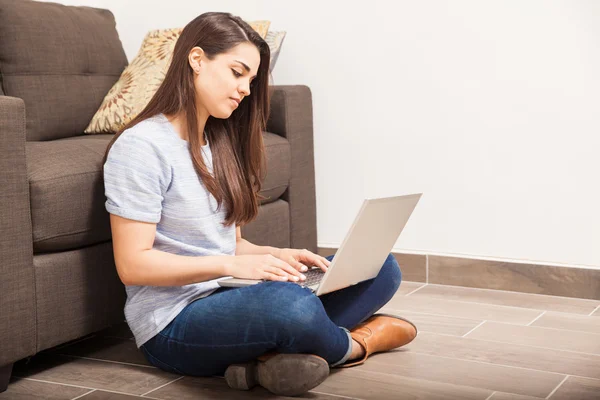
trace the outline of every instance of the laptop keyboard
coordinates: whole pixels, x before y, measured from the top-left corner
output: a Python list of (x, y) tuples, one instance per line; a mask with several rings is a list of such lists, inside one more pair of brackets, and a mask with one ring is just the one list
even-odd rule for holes
[[(310, 268), (307, 272), (303, 273), (307, 278), (303, 281), (295, 281), (288, 278), (288, 282), (296, 283), (302, 287), (306, 287), (314, 285), (319, 283), (322, 279), (325, 273), (319, 268)], [(267, 282), (269, 281), (263, 278), (262, 282)]]
[(310, 285), (318, 284), (321, 280), (323, 277), (325, 273), (319, 268), (313, 268), (304, 273), (305, 277), (306, 275), (306, 280), (302, 281), (290, 281), (296, 283), (303, 287), (312, 286)]

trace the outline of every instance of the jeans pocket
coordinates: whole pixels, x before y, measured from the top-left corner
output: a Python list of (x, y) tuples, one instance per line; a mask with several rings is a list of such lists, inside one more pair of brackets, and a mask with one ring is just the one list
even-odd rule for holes
[(180, 375), (186, 375), (174, 367), (160, 360), (151, 354), (143, 344), (140, 348), (145, 356), (149, 363), (158, 368), (166, 371)]

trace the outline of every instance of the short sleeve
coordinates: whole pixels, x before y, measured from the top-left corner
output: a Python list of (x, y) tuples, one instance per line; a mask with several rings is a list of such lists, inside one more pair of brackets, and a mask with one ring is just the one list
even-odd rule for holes
[(106, 200), (105, 207), (108, 212), (125, 218), (144, 222), (159, 223), (161, 216), (162, 204), (166, 190), (170, 183), (171, 177), (171, 169), (169, 163), (161, 152), (159, 146), (143, 135), (124, 131), (113, 144), (109, 151), (104, 167), (104, 184)]

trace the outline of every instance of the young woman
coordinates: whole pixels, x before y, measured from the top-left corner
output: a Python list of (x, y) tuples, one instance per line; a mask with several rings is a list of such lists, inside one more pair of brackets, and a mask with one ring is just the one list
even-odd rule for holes
[[(392, 349), (410, 342), (417, 334), (413, 324), (399, 317), (374, 313), (390, 300), (400, 285), (402, 272), (391, 253), (376, 278), (320, 297), (299, 285), (308, 264), (326, 270), (333, 256), (324, 258), (304, 249), (282, 249), (254, 245), (240, 238), (240, 226), (257, 218), (261, 182), (265, 174), (263, 136), (269, 113), (269, 46), (243, 19), (227, 13), (205, 13), (192, 20), (183, 30), (175, 46), (172, 61), (162, 84), (144, 110), (114, 136), (103, 160), (106, 208), (110, 216), (115, 261), (120, 279), (126, 286), (125, 317), (139, 347), (151, 365), (173, 373), (196, 376), (225, 376), (230, 387), (247, 390), (258, 383), (275, 394), (300, 395), (321, 383), (329, 375), (329, 367), (359, 365), (372, 353)], [(217, 281), (229, 276), (267, 280), (261, 284), (240, 288), (219, 288)]]

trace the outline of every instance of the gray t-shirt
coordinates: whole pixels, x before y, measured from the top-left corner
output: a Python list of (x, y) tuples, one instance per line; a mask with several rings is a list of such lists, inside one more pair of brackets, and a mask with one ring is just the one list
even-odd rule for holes
[[(158, 114), (123, 132), (110, 149), (104, 168), (105, 206), (109, 213), (129, 219), (157, 224), (153, 249), (180, 255), (201, 256), (235, 255), (236, 245), (236, 224), (226, 227), (222, 226), (226, 213), (224, 202), (218, 212), (216, 199), (206, 188), (194, 168), (189, 149), (189, 142), (182, 139), (164, 115)], [(208, 296), (218, 288), (217, 281), (228, 277), (221, 277), (213, 280), (181, 286), (126, 286), (127, 298), (124, 311), (127, 322), (134, 336), (138, 348), (167, 326), (185, 306), (197, 299)], [(205, 163), (212, 174), (212, 154), (208, 142), (201, 149)]]

